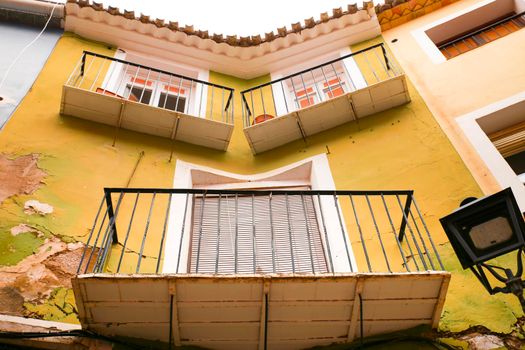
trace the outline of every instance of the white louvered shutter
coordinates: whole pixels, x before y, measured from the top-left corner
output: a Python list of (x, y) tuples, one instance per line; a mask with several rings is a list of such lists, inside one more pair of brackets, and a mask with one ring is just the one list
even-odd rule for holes
[(196, 197), (193, 206), (190, 266), (190, 273), (238, 273), (242, 274), (263, 273), (283, 273), (328, 272), (316, 211), (312, 196), (289, 195), (275, 195), (269, 196), (242, 196), (229, 195)]

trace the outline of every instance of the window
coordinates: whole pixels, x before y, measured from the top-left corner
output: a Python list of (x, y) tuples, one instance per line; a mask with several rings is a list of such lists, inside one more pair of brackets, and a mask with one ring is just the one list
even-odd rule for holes
[[(166, 244), (167, 249), (163, 266), (163, 273), (240, 273), (244, 274), (263, 273), (284, 273), (333, 272), (354, 272), (357, 265), (349, 243), (344, 238), (346, 228), (340, 226), (339, 219), (342, 215), (334, 204), (334, 198), (312, 196), (268, 194), (236, 196), (231, 194), (186, 196), (177, 194), (173, 196), (170, 212)], [(266, 173), (253, 175), (234, 174), (195, 165), (178, 160), (176, 166), (174, 188), (188, 188), (234, 190), (238, 189), (251, 190), (335, 189), (325, 153)]]
[(292, 98), (295, 108), (300, 109), (305, 108), (326, 100), (344, 95), (349, 90), (347, 87), (347, 77), (342, 62), (337, 62), (328, 66), (313, 70), (309, 73), (305, 73), (287, 80), (289, 95)]
[(520, 122), (522, 123), (515, 124), (498, 131), (488, 134), (488, 136), (496, 148), (519, 177), (522, 182), (525, 182), (525, 122)]
[(450, 59), (508, 35), (524, 27), (525, 25), (525, 12), (517, 7), (513, 0), (488, 0), (476, 5), (467, 12), (443, 22), (425, 31), (429, 38), (437, 47), (446, 59)]
[(309, 196), (286, 196), (282, 195), (270, 196), (226, 196), (203, 196), (195, 198), (193, 206), (191, 241), (190, 273), (271, 273), (314, 272), (319, 273), (328, 272), (328, 268), (319, 228), (317, 214), (313, 198)]
[(188, 93), (195, 85), (190, 81), (179, 78), (165, 77), (159, 74), (155, 74), (155, 80), (135, 77), (136, 76), (142, 76), (137, 70), (126, 73), (126, 78), (127, 82), (122, 95), (129, 100), (159, 107), (183, 113), (187, 113), (187, 103)]
[(525, 26), (525, 20), (523, 15), (516, 17), (515, 13), (503, 18), (492, 23), (486, 24), (480, 29), (461, 35), (457, 38), (440, 43), (438, 47), (443, 55), (448, 59), (449, 59), (498, 39), (522, 28)]

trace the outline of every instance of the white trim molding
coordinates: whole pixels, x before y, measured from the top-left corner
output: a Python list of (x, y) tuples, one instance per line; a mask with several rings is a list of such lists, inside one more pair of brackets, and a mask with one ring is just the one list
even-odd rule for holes
[(525, 91), (508, 98), (489, 105), (457, 118), (456, 121), (467, 138), (494, 176), (499, 185), (503, 188), (511, 187), (515, 197), (522, 212), (525, 212), (525, 186), (487, 136), (487, 132), (493, 132), (495, 128), (505, 128), (510, 124), (525, 120)]

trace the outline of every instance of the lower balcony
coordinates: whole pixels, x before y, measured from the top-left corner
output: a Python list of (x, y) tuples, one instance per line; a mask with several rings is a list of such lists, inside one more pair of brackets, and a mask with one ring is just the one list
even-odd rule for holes
[(294, 74), (242, 91), (244, 130), (245, 135), (254, 154), (264, 152), (296, 140), (301, 139), (352, 121), (407, 103), (410, 99), (405, 76), (389, 56), (383, 43), (381, 43)]
[(129, 338), (216, 349), (301, 349), (328, 344), (350, 342), (358, 338), (425, 325), (437, 327), (451, 275), (444, 271), (439, 255), (411, 191), (262, 191), (151, 189), (106, 189), (93, 225), (73, 285), (82, 327), (103, 335)]
[(219, 150), (226, 150), (233, 130), (233, 89), (193, 78), (90, 52), (84, 52), (73, 72), (63, 87), (61, 106), (61, 114), (72, 116), (105, 124), (115, 127), (115, 134), (121, 128), (207, 147)]

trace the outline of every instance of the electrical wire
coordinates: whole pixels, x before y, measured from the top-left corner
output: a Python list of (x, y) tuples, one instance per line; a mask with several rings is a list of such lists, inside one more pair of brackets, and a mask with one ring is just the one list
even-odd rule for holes
[(11, 70), (16, 63), (21, 57), (25, 51), (35, 43), (42, 35), (47, 28), (53, 16), (55, 10), (57, 6), (62, 3), (56, 2), (55, 2), (54, 6), (53, 6), (48, 19), (47, 20), (43, 28), (42, 29), (34, 39), (23, 48), (8, 67), (4, 76), (0, 82), (0, 90), (3, 86), (3, 85)]
[(84, 330), (72, 330), (68, 331), (44, 332), (8, 332), (0, 331), (0, 339), (30, 339), (39, 338), (62, 337), (80, 337), (96, 339), (103, 340), (112, 343), (118, 344), (134, 349), (142, 349), (144, 348), (129, 343), (123, 342), (117, 339), (104, 336), (90, 331)]

